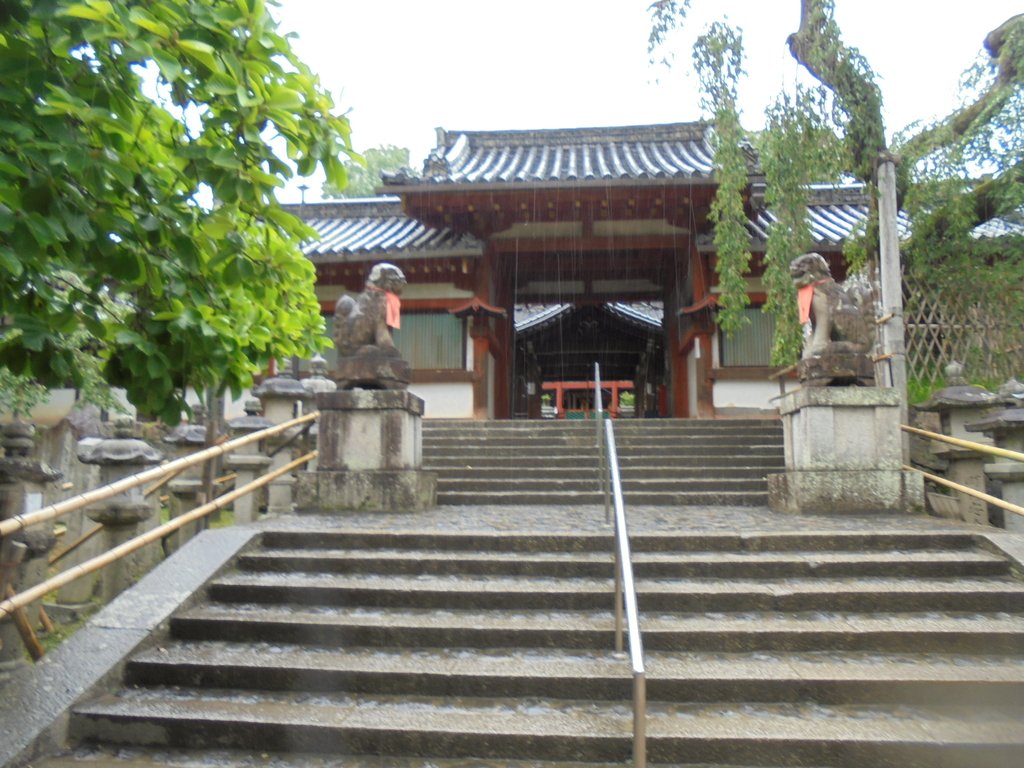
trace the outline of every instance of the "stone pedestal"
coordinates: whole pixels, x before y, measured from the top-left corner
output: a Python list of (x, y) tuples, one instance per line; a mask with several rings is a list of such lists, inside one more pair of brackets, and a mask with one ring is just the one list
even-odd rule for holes
[[(251, 443), (227, 455), (224, 460), (225, 466), (236, 473), (235, 488), (247, 485), (266, 472), (272, 460), (265, 452), (264, 440), (255, 444)], [(259, 400), (251, 399), (244, 404), (245, 415), (228, 421), (227, 427), (232, 440), (273, 426), (272, 422), (261, 415), (262, 406)], [(263, 488), (252, 492), (233, 501), (234, 519), (236, 524), (251, 523), (257, 519), (264, 493)]]
[[(44, 486), (59, 479), (61, 473), (33, 456), (35, 446), (33, 426), (25, 422), (15, 421), (3, 426), (0, 441), (4, 454), (0, 461), (0, 520), (34, 512), (43, 506)], [(7, 541), (0, 539), (0, 599), (5, 598), (8, 585), (16, 592), (22, 592), (44, 581), (47, 575), (47, 555), (56, 543), (52, 522), (14, 532)], [(20, 663), (23, 650), (22, 642), (10, 618), (0, 619), (0, 681)], [(37, 625), (41, 600), (24, 608), (28, 621)]]
[[(965, 425), (968, 432), (983, 432), (993, 438), (996, 446), (1008, 450), (1024, 453), (1024, 408), (1011, 408), (992, 414), (978, 423)], [(1001, 482), (1003, 500), (1024, 508), (1024, 463), (1005, 458), (989, 457), (989, 461), (984, 466), (984, 471), (992, 480)], [(1003, 513), (1004, 528), (1015, 533), (1024, 533), (1024, 516), (1005, 509)]]
[[(254, 394), (261, 400), (265, 418), (275, 425), (289, 421), (297, 416), (298, 405), (306, 398), (306, 391), (298, 380), (284, 376), (278, 376), (265, 381), (254, 390)], [(295, 477), (289, 473), (278, 477), (269, 484), (267, 491), (267, 513), (271, 515), (287, 514), (292, 511), (294, 491)], [(277, 437), (275, 445), (271, 445), (272, 459), (267, 471), (274, 471), (288, 464), (293, 458), (291, 449), (272, 450), (277, 446), (282, 446), (293, 437), (294, 433), (289, 431)], [(297, 426), (296, 431), (302, 428)]]
[(923, 510), (923, 483), (917, 474), (903, 470), (899, 415), (900, 401), (896, 390), (858, 387), (829, 388), (803, 388), (785, 396), (778, 401), (785, 435), (785, 472), (769, 476), (769, 503), (774, 511), (802, 514), (846, 514), (916, 512)]
[[(135, 474), (161, 461), (164, 455), (144, 441), (134, 437), (134, 423), (130, 420), (119, 420), (115, 428), (115, 437), (101, 441), (79, 455), (81, 462), (100, 465), (100, 482), (104, 486)], [(145, 497), (143, 487), (137, 486), (114, 496), (88, 510), (89, 518), (103, 525), (104, 552), (131, 539), (138, 534), (142, 523), (148, 520), (157, 512), (156, 501)], [(101, 578), (101, 596), (105, 603), (111, 600), (149, 570), (153, 556), (145, 550), (155, 547), (149, 545), (104, 567)]]
[(330, 511), (350, 510), (392, 512), (419, 511), (436, 506), (436, 474), (422, 470), (422, 446), (421, 423), (424, 401), (405, 390), (354, 390), (318, 393), (320, 458), (317, 471), (300, 473), (297, 491), (297, 504), (300, 509)]
[[(200, 464), (191, 467), (179, 474), (166, 485), (170, 495), (168, 508), (170, 520), (183, 515), (208, 501), (205, 496), (203, 479), (204, 465)], [(205, 408), (198, 404), (194, 409), (196, 421), (192, 423), (183, 423), (174, 428), (168, 435), (163, 438), (162, 442), (172, 447), (171, 460), (188, 456), (205, 448), (207, 439), (207, 428), (204, 423), (205, 417)], [(207, 524), (205, 519), (188, 525), (168, 535), (163, 542), (165, 554), (169, 555), (178, 549)], [(147, 529), (154, 527), (161, 522), (154, 516), (146, 525)]]

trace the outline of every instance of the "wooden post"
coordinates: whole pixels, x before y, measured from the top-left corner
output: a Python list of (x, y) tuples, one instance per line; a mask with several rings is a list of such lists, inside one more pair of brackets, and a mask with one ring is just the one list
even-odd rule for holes
[[(879, 158), (877, 172), (879, 191), (879, 233), (881, 300), (881, 315), (888, 318), (881, 326), (882, 355), (887, 358), (876, 365), (876, 382), (885, 382), (899, 392), (901, 424), (908, 424), (907, 378), (905, 350), (902, 280), (897, 223), (897, 210), (895, 157), (887, 153)], [(909, 463), (909, 436), (903, 433), (903, 461)]]

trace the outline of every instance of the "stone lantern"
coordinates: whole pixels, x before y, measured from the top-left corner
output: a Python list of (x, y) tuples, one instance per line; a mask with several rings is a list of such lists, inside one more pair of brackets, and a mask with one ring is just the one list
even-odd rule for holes
[[(114, 437), (102, 440), (80, 451), (78, 460), (88, 464), (97, 464), (100, 468), (100, 483), (104, 486), (140, 472), (162, 460), (163, 454), (136, 436), (134, 420), (123, 418), (115, 423)], [(146, 498), (142, 486), (137, 486), (101, 502), (87, 513), (90, 518), (104, 526), (104, 552), (135, 537), (140, 531), (140, 524), (150, 518), (158, 509), (154, 501)], [(101, 583), (103, 601), (109, 601), (129, 586), (145, 572), (148, 559), (142, 550), (104, 567)]]
[[(34, 427), (28, 423), (17, 421), (4, 425), (0, 441), (4, 449), (4, 458), (0, 459), (0, 519), (7, 519), (36, 511), (42, 507), (44, 486), (61, 478), (61, 473), (31, 456), (34, 446)], [(5, 598), (8, 585), (16, 592), (35, 586), (46, 579), (47, 555), (56, 543), (51, 523), (45, 523), (18, 532), (0, 541), (0, 599)], [(9, 675), (20, 663), (22, 656), (22, 644), (12, 619), (0, 620), (0, 681)], [(26, 609), (31, 621), (39, 610), (35, 603)]]
[[(202, 464), (189, 468), (170, 480), (167, 487), (170, 493), (169, 516), (173, 519), (194, 509), (206, 501), (203, 494)], [(198, 405), (193, 409), (196, 422), (180, 424), (163, 438), (162, 442), (172, 447), (172, 458), (182, 458), (205, 448), (207, 439), (207, 428), (205, 424), (205, 407)], [(195, 535), (199, 528), (198, 524), (192, 523), (169, 535), (164, 549), (169, 553), (175, 551), (189, 539)]]
[[(993, 439), (997, 447), (1017, 452), (1024, 453), (1024, 408), (1012, 407), (991, 414), (977, 422), (967, 425), (966, 429), (971, 432), (982, 432)], [(991, 457), (984, 465), (984, 471), (991, 480), (1001, 482), (1003, 500), (1024, 508), (1024, 463), (1007, 458)], [(1004, 527), (1009, 531), (1016, 533), (1024, 533), (1024, 516), (1008, 511), (1004, 511)]]
[[(338, 383), (327, 377), (328, 369), (326, 360), (322, 356), (318, 355), (311, 360), (311, 367), (312, 375), (302, 381), (302, 386), (306, 390), (308, 407), (316, 408), (317, 394), (336, 392)], [(319, 422), (314, 422), (307, 433), (306, 450), (312, 450), (317, 446), (319, 435)], [(311, 472), (316, 471), (318, 464), (318, 459), (314, 459), (307, 464), (305, 469)]]
[[(1001, 403), (997, 395), (981, 387), (968, 384), (963, 377), (963, 367), (954, 362), (945, 369), (950, 385), (934, 393), (928, 401), (917, 408), (922, 411), (937, 413), (940, 418), (942, 435), (991, 445), (991, 439), (969, 433), (967, 425), (976, 422)], [(933, 441), (930, 449), (936, 456), (948, 461), (947, 477), (953, 482), (979, 490), (985, 489), (984, 455), (973, 450)], [(959, 492), (956, 496), (956, 514), (960, 519), (982, 525), (988, 525), (987, 504), (983, 501)], [(945, 514), (951, 498), (935, 494), (928, 494), (933, 507), (940, 514)]]
[[(226, 455), (224, 460), (225, 466), (238, 474), (234, 486), (239, 487), (246, 485), (265, 472), (272, 460), (265, 452), (263, 440), (243, 446)], [(244, 405), (245, 415), (231, 420), (225, 425), (232, 440), (274, 426), (272, 422), (261, 415), (262, 407), (260, 401), (254, 398), (246, 401)], [(250, 523), (256, 519), (259, 505), (258, 500), (262, 494), (262, 488), (254, 492), (234, 500), (234, 519), (236, 524)]]
[[(254, 393), (261, 401), (265, 418), (275, 425), (289, 421), (296, 417), (296, 411), (298, 404), (307, 398), (307, 393), (299, 381), (290, 377), (278, 376), (266, 380), (255, 389)], [(289, 513), (292, 509), (294, 476), (287, 474), (279, 477), (269, 484), (267, 512), (272, 515)], [(269, 470), (273, 471), (288, 464), (291, 459), (291, 450), (281, 449), (272, 455)], [(290, 430), (277, 438), (279, 447), (293, 437)]]

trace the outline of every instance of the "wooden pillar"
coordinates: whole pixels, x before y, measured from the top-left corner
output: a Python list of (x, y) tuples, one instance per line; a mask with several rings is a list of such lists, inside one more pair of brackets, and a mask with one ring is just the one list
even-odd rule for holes
[(710, 333), (705, 332), (696, 337), (695, 343), (699, 346), (700, 355), (696, 362), (697, 412), (696, 416), (700, 418), (713, 418), (715, 414), (713, 399), (713, 382), (710, 375), (712, 368), (712, 339)]
[(473, 419), (478, 420), (483, 420), (487, 418), (488, 408), (487, 398), (488, 394), (487, 383), (487, 374), (490, 352), (488, 318), (479, 316), (472, 319), (470, 332), (473, 342)]

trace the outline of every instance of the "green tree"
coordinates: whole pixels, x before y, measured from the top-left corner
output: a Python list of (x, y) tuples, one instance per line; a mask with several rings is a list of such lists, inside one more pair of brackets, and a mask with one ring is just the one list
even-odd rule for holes
[(324, 196), (330, 198), (362, 198), (375, 196), (381, 184), (381, 174), (410, 168), (410, 150), (392, 145), (383, 145), (362, 151), (362, 161), (353, 160), (347, 164), (348, 179), (345, 187), (341, 188), (326, 182), (323, 189)]
[(313, 289), (314, 270), (297, 248), (310, 230), (278, 205), (273, 192), (295, 173), (307, 177), (320, 166), (332, 185), (345, 186), (344, 156), (352, 156), (349, 125), (309, 69), (297, 57), (260, 0), (0, 0), (0, 367), (22, 384), (87, 387), (90, 370), (111, 385), (125, 388), (131, 403), (175, 423), (184, 407), (183, 388), (240, 392), (273, 357), (308, 356), (322, 347), (322, 323)]
[[(1018, 242), (1003, 241), (998, 260), (970, 234), (975, 227), (994, 218), (1013, 216), (1024, 204), (1024, 15), (1013, 16), (988, 36), (978, 62), (966, 75), (961, 106), (945, 119), (898, 137), (891, 148), (886, 140), (881, 93), (869, 63), (857, 49), (845, 43), (834, 17), (835, 0), (800, 0), (800, 26), (787, 40), (791, 54), (815, 82), (781, 97), (767, 114), (766, 129), (757, 139), (767, 184), (766, 200), (779, 217), (768, 244), (766, 284), (770, 308), (792, 314), (791, 287), (782, 272), (787, 257), (810, 245), (805, 228), (808, 183), (855, 178), (863, 183), (874, 200), (877, 162), (884, 153), (895, 149), (901, 158), (898, 196), (912, 216), (913, 238), (906, 248), (908, 266), (919, 276), (958, 292), (973, 291), (980, 302), (1007, 295), (1006, 286), (1024, 282), (1024, 258)], [(649, 50), (653, 53), (665, 47), (670, 31), (685, 23), (692, 0), (656, 0), (650, 7), (652, 22)], [(696, 56), (706, 57), (742, 38), (739, 30), (720, 23), (698, 40)], [(864, 237), (847, 252), (855, 267), (877, 255), (877, 225), (873, 208)], [(699, 71), (705, 95), (722, 92), (721, 77), (735, 80), (742, 74), (742, 63), (711, 74)], [(774, 349), (777, 364), (796, 357), (791, 317), (781, 324), (785, 338)], [(1006, 306), (1024, 322), (1024, 300), (1019, 289)], [(711, 112), (719, 122), (731, 106), (719, 100)], [(738, 151), (725, 148), (725, 162), (719, 161), (719, 174)], [(727, 315), (740, 301), (722, 302)], [(731, 187), (722, 187), (726, 194), (735, 195)], [(978, 270), (980, 263), (996, 268)]]

